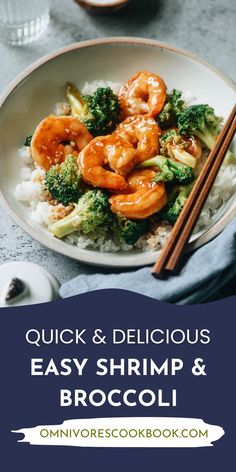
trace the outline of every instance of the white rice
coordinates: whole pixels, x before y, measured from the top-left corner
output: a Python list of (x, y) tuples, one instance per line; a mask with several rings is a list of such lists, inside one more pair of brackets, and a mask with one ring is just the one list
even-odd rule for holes
[(96, 249), (102, 252), (109, 252), (128, 251), (130, 250), (134, 247), (125, 243), (120, 245), (118, 244), (112, 239), (108, 237), (102, 236), (104, 237), (99, 237), (96, 241), (92, 240), (85, 236), (75, 232), (70, 235), (68, 235), (65, 239), (66, 242), (73, 245), (77, 245), (78, 247), (83, 249), (87, 248), (91, 248)]
[(54, 109), (55, 114), (59, 116), (68, 115), (70, 112), (70, 105), (66, 102), (58, 102), (55, 107), (55, 111)]
[(93, 94), (96, 90), (97, 88), (104, 87), (110, 87), (116, 95), (119, 91), (122, 85), (121, 83), (117, 82), (108, 81), (100, 80), (96, 80), (92, 82), (86, 82), (81, 90), (82, 95), (88, 95)]
[[(53, 221), (55, 221), (55, 210), (63, 208), (63, 206), (50, 204), (46, 199), (45, 189), (43, 183), (45, 172), (33, 165), (29, 147), (24, 146), (19, 151), (19, 156), (22, 162), (22, 166), (20, 175), (21, 181), (16, 185), (15, 192), (15, 198), (30, 207), (31, 211), (31, 216), (34, 221), (47, 227)], [(221, 167), (214, 185), (199, 219), (195, 231), (196, 232), (210, 226), (216, 221), (224, 207), (236, 191), (236, 163)], [(75, 232), (65, 238), (65, 242), (83, 249), (87, 248), (99, 250), (102, 252), (107, 252), (130, 251), (134, 247), (126, 244), (119, 245), (108, 236), (100, 237), (95, 241), (88, 238), (78, 232)], [(140, 238), (135, 247), (142, 250), (156, 250), (161, 248), (165, 245), (171, 230), (171, 226), (164, 222), (153, 227), (149, 233)], [(121, 86), (121, 83), (109, 82), (98, 80), (91, 83), (86, 82), (82, 90), (82, 95), (91, 94), (99, 87), (105, 87), (110, 86), (116, 94)], [(56, 105), (55, 111), (58, 115), (63, 114), (69, 114), (68, 103), (61, 102)], [(193, 95), (191, 91), (187, 91), (183, 94), (183, 98), (188, 105), (195, 103), (201, 103)]]
[(32, 155), (31, 157), (30, 148), (28, 147), (24, 146), (18, 150), (19, 158), (21, 159), (24, 164), (28, 165), (33, 164)]
[(213, 187), (210, 193), (206, 203), (202, 211), (196, 227), (195, 232), (199, 231), (213, 224), (217, 220), (220, 215), (220, 212), (223, 211), (224, 207), (232, 196), (236, 193), (236, 162), (226, 166), (222, 166), (219, 172)]
[[(44, 192), (44, 188), (42, 184), (40, 179), (44, 177), (45, 173), (42, 169), (29, 166), (23, 166), (21, 170), (21, 177), (24, 179), (16, 185), (15, 192), (15, 196), (19, 201), (31, 203), (41, 201), (45, 199)], [(24, 155), (22, 147), (20, 156), (25, 163), (25, 157), (29, 153), (29, 148), (25, 147), (25, 155)]]

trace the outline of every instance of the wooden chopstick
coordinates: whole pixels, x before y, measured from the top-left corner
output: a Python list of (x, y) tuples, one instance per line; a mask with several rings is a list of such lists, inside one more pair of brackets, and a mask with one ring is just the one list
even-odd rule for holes
[(210, 153), (204, 166), (180, 215), (173, 228), (167, 243), (152, 270), (153, 275), (156, 276), (160, 275), (164, 269), (171, 270), (171, 271), (175, 269), (186, 243), (190, 237), (205, 202), (211, 189), (222, 163), (236, 130), (236, 105), (235, 105), (220, 134), (216, 141), (214, 148)]
[(184, 227), (189, 217), (192, 212), (192, 207), (197, 199), (200, 191), (203, 186), (208, 174), (209, 174), (212, 162), (215, 158), (215, 156), (220, 150), (224, 140), (225, 132), (229, 127), (234, 119), (235, 113), (235, 106), (219, 136), (216, 142), (216, 144), (213, 150), (209, 155), (205, 164), (184, 207), (175, 225), (174, 226), (169, 239), (158, 260), (153, 269), (155, 275), (156, 269), (158, 274), (162, 269), (164, 269), (170, 256), (176, 245), (176, 241), (180, 238)]
[(197, 200), (192, 208), (192, 211), (182, 232), (182, 237), (178, 240), (176, 245), (166, 265), (166, 270), (174, 270), (177, 265), (183, 250), (186, 243), (189, 239), (200, 215), (202, 209), (204, 205), (218, 173), (230, 144), (234, 136), (236, 129), (236, 118), (235, 118), (230, 128), (226, 138), (222, 146), (220, 156), (213, 163), (212, 169), (211, 168)]

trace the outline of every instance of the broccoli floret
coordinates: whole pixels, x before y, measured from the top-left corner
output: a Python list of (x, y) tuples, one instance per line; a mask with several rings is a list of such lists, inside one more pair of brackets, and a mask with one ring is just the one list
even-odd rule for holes
[[(212, 150), (215, 144), (218, 135), (220, 131), (222, 122), (222, 118), (216, 116), (213, 108), (206, 104), (200, 104), (191, 106), (184, 111), (179, 115), (178, 122), (179, 131), (184, 134), (186, 133), (195, 135), (201, 139), (210, 150)], [(231, 151), (228, 151), (225, 157), (224, 163), (230, 163), (235, 159)]]
[(83, 194), (73, 211), (66, 217), (49, 226), (49, 229), (55, 237), (61, 238), (75, 231), (80, 230), (85, 235), (94, 240), (107, 233), (112, 223), (112, 216), (108, 199), (108, 195), (97, 189), (93, 189)]
[(212, 149), (215, 143), (216, 137), (220, 130), (220, 126), (222, 122), (222, 118), (216, 116), (213, 108), (208, 105), (204, 104), (200, 104), (191, 106), (182, 112), (179, 116), (178, 120), (178, 124), (179, 130), (181, 134), (192, 134), (198, 136), (206, 145), (210, 149)]
[(195, 177), (194, 174), (193, 169), (190, 167), (180, 163), (181, 162), (176, 162), (169, 158), (159, 155), (145, 161), (139, 166), (140, 168), (151, 167), (158, 167), (161, 172), (158, 172), (154, 178), (154, 181), (157, 183), (163, 181), (168, 182), (175, 181), (183, 185), (185, 185), (193, 181)]
[(48, 190), (54, 199), (66, 206), (72, 203), (77, 203), (82, 194), (82, 180), (80, 171), (77, 164), (76, 159), (73, 155), (68, 155), (63, 163), (54, 165), (46, 172), (45, 179), (45, 185)]
[(162, 218), (172, 225), (175, 223), (179, 216), (191, 191), (193, 187), (193, 183), (190, 184), (185, 186), (181, 186), (179, 187), (177, 196), (177, 198), (175, 194), (175, 199), (171, 198), (169, 202), (166, 207), (162, 210), (161, 214), (161, 218)]
[(182, 92), (178, 90), (174, 89), (173, 90), (170, 94), (167, 94), (167, 99), (163, 109), (161, 112), (158, 116), (158, 123), (160, 127), (164, 130), (169, 128), (172, 127), (176, 127), (179, 114), (183, 111), (185, 103), (181, 98), (182, 96)]
[(171, 157), (190, 167), (195, 168), (197, 163), (196, 158), (188, 152), (188, 147), (189, 143), (185, 137), (178, 132), (180, 131), (173, 129), (175, 130), (170, 130), (166, 132), (161, 136), (160, 141), (160, 147), (161, 145), (160, 151), (161, 155)]
[(31, 144), (32, 139), (32, 135), (28, 135), (25, 139), (24, 144), (24, 146), (28, 146), (28, 148)]
[(114, 217), (112, 229), (114, 239), (120, 243), (124, 242), (130, 245), (134, 245), (141, 236), (146, 232), (148, 227), (148, 223), (147, 219), (143, 220), (130, 220), (121, 215), (115, 214), (114, 213)]
[(67, 89), (67, 97), (72, 110), (72, 114), (78, 116), (88, 129), (93, 136), (99, 136), (111, 133), (115, 128), (119, 120), (121, 109), (118, 97), (113, 92), (110, 87), (99, 88), (91, 95), (82, 96), (75, 86), (71, 84), (68, 84)]

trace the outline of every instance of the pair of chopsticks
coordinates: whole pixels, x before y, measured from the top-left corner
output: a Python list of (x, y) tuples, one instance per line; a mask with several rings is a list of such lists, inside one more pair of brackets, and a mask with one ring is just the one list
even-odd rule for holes
[(165, 271), (175, 271), (186, 244), (190, 237), (195, 226), (221, 166), (228, 149), (236, 131), (236, 105), (235, 105), (216, 141), (214, 148), (210, 153), (204, 166), (200, 173), (181, 213), (172, 230), (169, 238), (152, 270), (153, 276), (159, 276)]

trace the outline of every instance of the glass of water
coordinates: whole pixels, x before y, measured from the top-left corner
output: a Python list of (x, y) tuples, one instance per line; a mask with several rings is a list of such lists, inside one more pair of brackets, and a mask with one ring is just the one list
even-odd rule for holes
[(13, 45), (21, 45), (29, 43), (39, 37), (46, 28), (49, 22), (49, 0), (0, 0), (0, 41), (12, 44)]

